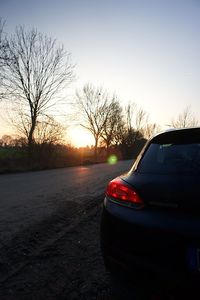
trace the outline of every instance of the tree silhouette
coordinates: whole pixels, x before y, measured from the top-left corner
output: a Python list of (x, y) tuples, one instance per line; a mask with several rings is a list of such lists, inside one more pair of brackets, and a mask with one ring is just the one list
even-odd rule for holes
[(1, 70), (3, 92), (7, 95), (4, 98), (16, 104), (22, 117), (22, 121), (27, 133), (29, 150), (35, 142), (34, 135), (40, 116), (48, 116), (49, 109), (58, 103), (58, 99), (57, 97), (62, 88), (63, 88), (73, 80), (74, 76), (74, 67), (70, 61), (70, 54), (64, 50), (63, 46), (57, 46), (56, 41), (49, 37), (40, 33), (35, 29), (27, 31), (21, 26), (17, 27), (14, 35), (7, 39), (7, 46), (4, 55), (4, 64)]

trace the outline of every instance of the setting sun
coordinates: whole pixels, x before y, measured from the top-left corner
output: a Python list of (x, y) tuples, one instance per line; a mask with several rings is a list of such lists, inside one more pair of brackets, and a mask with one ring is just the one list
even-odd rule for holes
[(81, 147), (90, 146), (94, 144), (94, 139), (90, 133), (91, 132), (89, 132), (83, 128), (79, 127), (76, 127), (71, 129), (69, 135), (71, 143), (76, 147)]

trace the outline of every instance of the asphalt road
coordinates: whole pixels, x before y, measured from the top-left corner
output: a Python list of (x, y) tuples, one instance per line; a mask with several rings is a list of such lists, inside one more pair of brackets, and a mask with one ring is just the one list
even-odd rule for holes
[(108, 181), (118, 175), (130, 169), (132, 161), (121, 161), (114, 165), (104, 164), (80, 167), (74, 167), (42, 171), (32, 172), (17, 174), (12, 174), (0, 175), (0, 243), (4, 244), (16, 234), (33, 224), (40, 222), (48, 217), (52, 215), (68, 201), (72, 201), (75, 203), (81, 203), (85, 201), (85, 199), (94, 199), (103, 193)]

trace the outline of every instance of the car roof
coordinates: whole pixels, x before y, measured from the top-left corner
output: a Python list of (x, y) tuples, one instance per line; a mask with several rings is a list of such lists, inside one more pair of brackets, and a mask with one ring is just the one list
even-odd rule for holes
[(158, 134), (151, 138), (149, 142), (155, 142), (164, 139), (171, 139), (176, 142), (176, 141), (185, 140), (189, 142), (192, 142), (192, 140), (196, 140), (198, 139), (200, 143), (200, 127), (195, 127), (191, 128), (179, 128), (181, 129), (172, 128)]

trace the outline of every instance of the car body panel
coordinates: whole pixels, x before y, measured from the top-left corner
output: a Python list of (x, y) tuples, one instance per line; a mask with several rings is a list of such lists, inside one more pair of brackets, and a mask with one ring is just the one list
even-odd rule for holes
[[(128, 202), (106, 195), (104, 203), (101, 221), (101, 242), (102, 252), (106, 267), (113, 273), (119, 270), (135, 278), (146, 279), (150, 281), (154, 279), (165, 282), (166, 280), (171, 281), (196, 278), (200, 279), (200, 174), (199, 170), (200, 138), (200, 128), (190, 129), (176, 130), (161, 134), (150, 140), (145, 146), (130, 171), (119, 177), (124, 184), (135, 191), (143, 201), (144, 206), (138, 206)], [(178, 165), (169, 164), (164, 160), (168, 154), (176, 154), (176, 160), (181, 156), (182, 162), (178, 161)], [(158, 167), (155, 168), (153, 158), (158, 159)], [(154, 152), (150, 153), (149, 160), (145, 158), (149, 155), (150, 146)], [(161, 157), (159, 153), (155, 155), (155, 151), (161, 151)], [(159, 169), (163, 162), (163, 168)], [(188, 160), (190, 165), (186, 165)], [(145, 162), (145, 167), (141, 166)], [(157, 171), (151, 171), (152, 168)]]
[(139, 174), (135, 172), (127, 176), (123, 176), (122, 179), (129, 184), (135, 188), (138, 193), (144, 201), (144, 203), (151, 205), (176, 208), (179, 209), (184, 209), (188, 211), (192, 211), (197, 212), (197, 208), (200, 213), (200, 200), (200, 192), (199, 193), (200, 185), (200, 175), (191, 176), (193, 175), (181, 175), (159, 174), (159, 176), (154, 174)]

